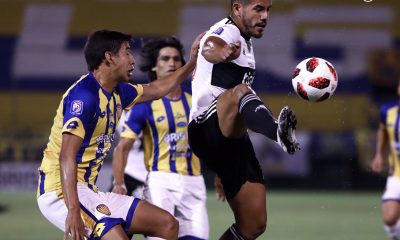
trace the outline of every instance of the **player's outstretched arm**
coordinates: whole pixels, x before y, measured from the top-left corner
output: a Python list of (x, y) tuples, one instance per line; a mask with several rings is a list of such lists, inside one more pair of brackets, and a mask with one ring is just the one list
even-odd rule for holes
[(65, 132), (62, 136), (62, 143), (60, 157), (60, 169), (62, 190), (65, 201), (68, 211), (65, 226), (64, 240), (68, 238), (69, 234), (73, 239), (84, 239), (84, 237), (88, 238), (87, 234), (85, 230), (84, 224), (80, 214), (80, 207), (77, 190), (77, 172), (76, 155), (82, 143), (83, 139), (77, 136)]
[(126, 186), (124, 180), (124, 173), (127, 162), (128, 154), (134, 143), (135, 139), (128, 138), (124, 137), (120, 137), (120, 139), (117, 145), (114, 150), (113, 157), (113, 162), (112, 160), (114, 179), (113, 184), (113, 188), (112, 192), (125, 195), (128, 194)]
[(195, 68), (197, 59), (199, 46), (201, 37), (203, 37), (204, 33), (197, 36), (192, 45), (191, 50), (190, 60), (183, 66), (174, 72), (163, 79), (159, 81), (155, 81), (148, 84), (143, 84), (143, 94), (139, 100), (139, 102), (144, 102), (146, 101), (158, 99), (164, 96), (186, 79), (187, 77)]
[(214, 64), (222, 62), (229, 62), (239, 57), (241, 48), (241, 46), (240, 42), (233, 43), (227, 44), (223, 39), (213, 36), (209, 36), (204, 43), (201, 53), (206, 60)]
[(380, 123), (379, 127), (376, 134), (376, 152), (372, 162), (371, 163), (371, 169), (376, 172), (381, 172), (383, 168), (384, 164), (384, 153), (388, 142), (388, 138), (387, 133), (385, 129), (385, 125), (382, 123)]

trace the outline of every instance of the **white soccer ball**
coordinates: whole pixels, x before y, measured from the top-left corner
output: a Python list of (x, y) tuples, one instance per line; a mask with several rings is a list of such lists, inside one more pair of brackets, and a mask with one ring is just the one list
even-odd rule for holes
[(338, 77), (335, 69), (331, 63), (324, 59), (316, 57), (312, 57), (303, 60), (298, 64), (294, 70), (292, 78), (292, 84), (294, 89), (298, 96), (306, 100), (314, 102), (320, 102), (325, 100), (331, 97), (335, 91), (337, 87), (338, 81)]

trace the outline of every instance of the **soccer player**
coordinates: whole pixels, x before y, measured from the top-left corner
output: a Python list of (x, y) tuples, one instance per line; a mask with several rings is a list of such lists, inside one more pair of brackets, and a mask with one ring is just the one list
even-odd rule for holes
[(217, 192), (224, 194), (234, 214), (235, 222), (219, 239), (255, 239), (265, 231), (267, 219), (266, 202), (266, 189), (261, 168), (256, 158), (252, 144), (247, 133), (247, 129), (260, 133), (277, 142), (288, 154), (294, 154), (299, 148), (299, 144), (296, 139), (294, 133), (297, 121), (294, 113), (288, 106), (282, 109), (277, 120), (254, 92), (251, 87), (255, 74), (255, 61), (253, 51), (253, 44), (251, 38), (261, 38), (266, 27), (272, 0), (232, 0), (230, 16), (213, 25), (201, 40), (197, 64), (192, 83), (193, 94), (189, 128), (189, 141), (193, 151), (203, 162), (216, 172), (221, 181), (223, 188), (223, 192)]
[(167, 239), (176, 239), (178, 232), (178, 223), (173, 216), (166, 211), (149, 203), (133, 197), (99, 191), (96, 185), (97, 178), (114, 137), (114, 133), (123, 109), (129, 109), (136, 103), (160, 98), (180, 84), (194, 69), (200, 35), (196, 39), (192, 46), (191, 57), (188, 63), (162, 80), (152, 83), (135, 85), (127, 83), (133, 71), (135, 62), (130, 47), (131, 36), (120, 32), (108, 30), (100, 30), (91, 34), (86, 43), (84, 51), (89, 73), (83, 76), (69, 88), (63, 96), (56, 114), (48, 143), (39, 171), (38, 196), (38, 205), (43, 215), (52, 223), (64, 232), (64, 240), (70, 236), (73, 240), (89, 238), (94, 239), (126, 239), (134, 233), (138, 233), (161, 237)]
[[(127, 154), (139, 133), (143, 131), (143, 140), (145, 156), (145, 164), (149, 173), (145, 185), (144, 196), (146, 200), (166, 210), (175, 216), (179, 222), (179, 232), (178, 239), (195, 240), (206, 240), (209, 236), (208, 216), (206, 206), (206, 189), (203, 177), (201, 173), (201, 165), (198, 157), (193, 154), (188, 142), (187, 128), (191, 103), (191, 92), (183, 86), (177, 86), (168, 94), (160, 99), (136, 105), (132, 108), (130, 116), (124, 125), (120, 140), (114, 151), (114, 170), (119, 169), (114, 172), (115, 180), (115, 188), (124, 188), (123, 175)], [(151, 40), (144, 45), (141, 50), (142, 61), (139, 68), (147, 74), (150, 82), (164, 81), (165, 77), (169, 76), (184, 64), (183, 53), (183, 46), (175, 36)], [(159, 239), (149, 237), (147, 239)]]
[[(400, 215), (400, 161), (399, 134), (400, 130), (399, 121), (400, 111), (399, 102), (393, 102), (393, 103), (382, 106), (380, 112), (380, 121), (376, 136), (376, 152), (371, 165), (372, 170), (376, 172), (380, 172), (383, 170), (384, 162), (384, 156), (387, 149), (390, 145), (389, 158), (389, 175), (387, 179), (385, 191), (382, 197), (382, 215), (384, 223), (384, 227), (390, 239), (400, 239), (400, 223), (399, 219)], [(400, 97), (400, 79), (398, 82), (397, 92)]]

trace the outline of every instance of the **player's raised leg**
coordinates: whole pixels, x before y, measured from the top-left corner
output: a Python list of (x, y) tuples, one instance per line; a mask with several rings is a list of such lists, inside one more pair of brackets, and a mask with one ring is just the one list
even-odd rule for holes
[(260, 133), (269, 138), (279, 143), (282, 148), (287, 152), (292, 154), (299, 149), (299, 144), (295, 136), (295, 130), (297, 122), (295, 114), (289, 107), (283, 107), (277, 121), (274, 117), (272, 113), (249, 86), (245, 84), (240, 84), (235, 87), (224, 92), (218, 97), (217, 106), (217, 111), (219, 124), (222, 134), (226, 137), (230, 137), (235, 138), (243, 136), (248, 128), (255, 132)]

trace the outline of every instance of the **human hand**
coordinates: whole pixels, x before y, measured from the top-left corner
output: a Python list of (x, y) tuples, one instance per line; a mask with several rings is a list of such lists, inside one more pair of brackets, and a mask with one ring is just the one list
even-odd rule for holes
[(383, 156), (379, 155), (375, 155), (375, 156), (372, 162), (371, 163), (371, 169), (375, 172), (379, 173), (383, 170), (383, 166), (384, 162)]
[(226, 199), (225, 193), (224, 192), (222, 183), (220, 178), (216, 175), (214, 181), (215, 188), (217, 200), (220, 201), (224, 202)]
[(190, 60), (188, 61), (191, 61), (196, 62), (199, 50), (200, 42), (201, 38), (204, 36), (206, 32), (203, 32), (197, 36), (194, 41), (191, 48)]
[(65, 224), (65, 227), (64, 240), (70, 239), (73, 240), (84, 240), (89, 238), (89, 237), (85, 229), (85, 228), (84, 224), (80, 215), (80, 210), (79, 208), (76, 210), (69, 210), (67, 216)]
[(223, 46), (221, 53), (224, 60), (225, 58), (224, 62), (229, 62), (239, 57), (240, 56), (241, 48), (241, 43), (238, 41), (239, 42), (227, 44)]
[(127, 189), (125, 184), (124, 183), (122, 184), (114, 184), (113, 187), (112, 192), (115, 193), (123, 195), (127, 195)]

